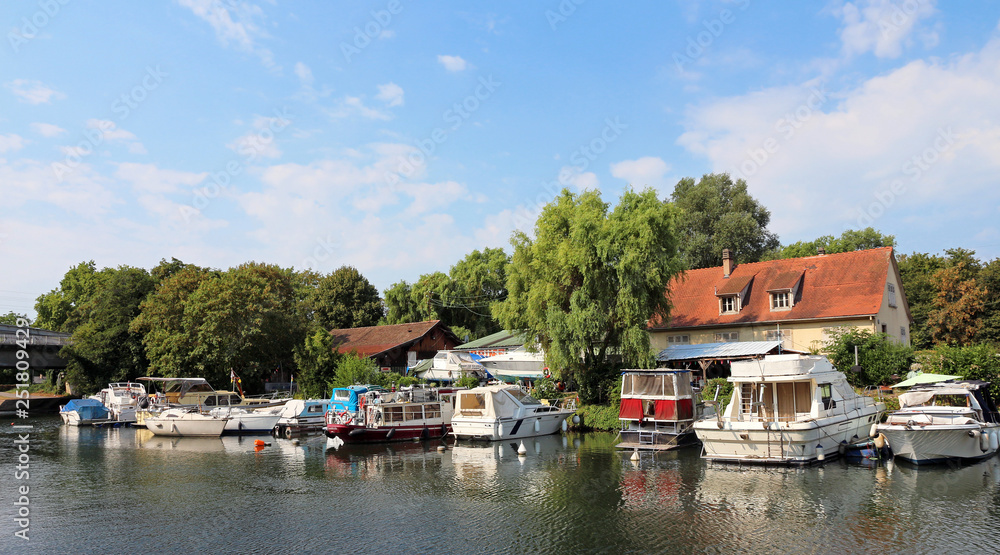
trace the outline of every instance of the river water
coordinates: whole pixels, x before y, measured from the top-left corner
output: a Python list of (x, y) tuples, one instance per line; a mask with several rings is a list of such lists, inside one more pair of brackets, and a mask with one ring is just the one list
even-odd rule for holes
[[(436, 442), (328, 448), (324, 436), (310, 436), (297, 441), (264, 437), (163, 438), (137, 428), (103, 429), (64, 427), (55, 416), (30, 419), (29, 477), (17, 480), (18, 437), (7, 418), (0, 433), (0, 553), (160, 552), (305, 553), (359, 552), (366, 553), (586, 553), (591, 552), (768, 553), (923, 553), (996, 551), (995, 532), (1000, 526), (1000, 459), (960, 467), (916, 468), (898, 462), (868, 467), (835, 460), (811, 468), (749, 468), (703, 462), (698, 447), (662, 454), (645, 453), (637, 463), (615, 450), (613, 434), (568, 434), (525, 440), (529, 455), (519, 458), (514, 444), (451, 443), (439, 453)], [(29, 541), (17, 537), (18, 487), (28, 485)], [(254, 439), (264, 439), (271, 444), (255, 452)]]

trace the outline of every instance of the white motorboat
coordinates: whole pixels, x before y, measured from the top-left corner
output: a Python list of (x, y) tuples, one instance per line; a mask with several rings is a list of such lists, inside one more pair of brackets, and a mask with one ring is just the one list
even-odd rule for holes
[(490, 385), (457, 392), (456, 406), (451, 421), (453, 435), (458, 438), (485, 439), (494, 441), (547, 435), (558, 432), (568, 416), (572, 415), (574, 411), (543, 404), (526, 393), (516, 386), (510, 385)]
[(474, 376), (483, 381), (487, 379), (487, 372), (483, 365), (476, 361), (470, 353), (464, 351), (442, 350), (437, 352), (433, 359), (431, 368), (419, 374), (420, 379), (447, 382), (454, 382), (466, 376)]
[(842, 444), (849, 445), (869, 436), (869, 432), (884, 410), (884, 404), (870, 397), (858, 394), (847, 382), (844, 374), (836, 370), (826, 358), (821, 356), (791, 354), (766, 356), (759, 360), (735, 361), (731, 364), (730, 382), (734, 385), (733, 395), (727, 407), (715, 417), (700, 420), (694, 424), (696, 435), (704, 443), (703, 457), (712, 460), (743, 463), (802, 464), (839, 455)]
[(623, 370), (619, 417), (621, 427), (619, 434), (621, 441), (616, 447), (623, 449), (666, 450), (696, 442), (693, 426), (696, 419), (697, 404), (691, 384), (691, 372), (687, 370)]
[(329, 401), (325, 399), (294, 399), (288, 401), (282, 406), (273, 408), (267, 412), (278, 414), (279, 418), (274, 428), (276, 435), (290, 438), (300, 434), (321, 431), (325, 426), (325, 414)]
[(186, 437), (214, 437), (221, 436), (230, 418), (205, 414), (192, 409), (171, 408), (154, 415), (146, 415), (145, 420), (145, 427), (155, 435)]
[(997, 422), (996, 408), (987, 393), (988, 382), (968, 380), (918, 386), (899, 396), (900, 409), (890, 414), (886, 422), (876, 426), (876, 431), (885, 435), (894, 456), (915, 464), (937, 463), (952, 460), (969, 461), (987, 458), (996, 454), (1000, 445), (1000, 426)]
[(95, 395), (89, 397), (102, 403), (111, 412), (111, 418), (119, 422), (136, 422), (136, 411), (139, 403), (146, 395), (146, 389), (142, 384), (131, 382), (116, 382), (110, 384)]
[(99, 401), (87, 398), (89, 399), (71, 399), (67, 404), (60, 407), (60, 416), (64, 424), (72, 426), (87, 426), (109, 422), (113, 422), (110, 411)]
[(222, 418), (229, 418), (224, 430), (225, 434), (250, 434), (271, 433), (281, 416), (278, 412), (268, 412), (263, 409), (257, 410), (247, 410), (243, 408), (231, 406), (215, 407), (209, 411), (210, 415)]
[(522, 347), (505, 353), (480, 359), (479, 363), (500, 380), (512, 382), (518, 379), (540, 379), (546, 376), (546, 369), (544, 352), (531, 352)]

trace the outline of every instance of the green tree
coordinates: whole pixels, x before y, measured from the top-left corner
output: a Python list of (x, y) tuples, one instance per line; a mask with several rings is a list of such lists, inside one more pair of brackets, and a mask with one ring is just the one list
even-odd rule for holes
[[(870, 330), (847, 327), (841, 327), (832, 331), (830, 340), (825, 344), (825, 352), (833, 365), (846, 375), (849, 384), (859, 387), (874, 385), (889, 385), (894, 375), (905, 376), (914, 360), (914, 351), (912, 347), (897, 343), (884, 333), (873, 334)], [(863, 370), (857, 374), (851, 370), (855, 363), (855, 347), (857, 347), (858, 363)]]
[(953, 345), (969, 345), (977, 335), (982, 325), (981, 315), (985, 309), (987, 297), (985, 290), (977, 286), (976, 279), (970, 274), (966, 261), (961, 261), (954, 265), (937, 271), (934, 275), (932, 281), (937, 291), (928, 314), (927, 325), (935, 341)]
[(156, 286), (156, 290), (142, 302), (139, 315), (130, 323), (130, 331), (141, 335), (149, 362), (148, 374), (156, 376), (175, 377), (200, 376), (201, 367), (198, 359), (193, 353), (198, 322), (193, 321), (191, 315), (186, 313), (192, 296), (206, 280), (219, 279), (221, 272), (192, 266), (188, 266), (169, 275)]
[(354, 267), (343, 266), (320, 280), (309, 301), (317, 322), (321, 328), (328, 330), (359, 327), (376, 325), (384, 313), (383, 304), (375, 287)]
[(384, 291), (384, 301), (386, 309), (386, 313), (380, 324), (395, 324), (416, 322), (422, 320), (418, 306), (412, 296), (413, 286), (405, 281), (401, 281), (394, 284)]
[(74, 313), (75, 309), (83, 305), (96, 294), (100, 286), (101, 275), (97, 271), (95, 263), (92, 259), (88, 262), (82, 262), (67, 271), (60, 283), (60, 287), (40, 296), (36, 299), (35, 310), (37, 314), (35, 326), (47, 330), (71, 333), (80, 322)]
[(732, 250), (738, 262), (744, 263), (760, 261), (765, 254), (780, 247), (778, 237), (767, 229), (770, 219), (770, 212), (747, 192), (747, 183), (741, 179), (734, 183), (728, 174), (706, 174), (696, 184), (693, 178), (684, 178), (676, 185), (672, 195), (673, 202), (682, 211), (679, 218), (680, 246), (683, 258), (691, 269), (719, 266), (723, 249), (728, 248)]
[(796, 258), (816, 255), (821, 246), (827, 254), (848, 252), (896, 245), (895, 237), (891, 235), (885, 235), (871, 227), (860, 230), (846, 230), (838, 239), (831, 235), (822, 236), (813, 241), (801, 241), (785, 246), (765, 256), (766, 259), (779, 259)]
[(333, 381), (329, 384), (329, 389), (357, 384), (364, 385), (379, 385), (383, 387), (390, 386), (393, 377), (399, 375), (381, 372), (372, 359), (358, 357), (354, 352), (341, 357), (337, 363)]
[(10, 311), (4, 315), (0, 315), (0, 324), (5, 324), (10, 325), (17, 326), (19, 321), (26, 321), (30, 322), (26, 314), (21, 314)]
[(308, 398), (321, 398), (330, 394), (330, 386), (335, 380), (335, 373), (342, 356), (334, 350), (332, 337), (328, 331), (317, 327), (307, 334), (302, 344), (295, 347), (294, 360), (296, 364), (299, 390)]
[(927, 324), (930, 313), (933, 307), (933, 301), (937, 293), (937, 289), (933, 281), (933, 274), (947, 266), (947, 260), (941, 256), (924, 253), (915, 253), (908, 255), (898, 255), (897, 260), (901, 278), (903, 291), (908, 302), (913, 320), (911, 328), (911, 344), (917, 349), (926, 349), (931, 347), (933, 343), (932, 333)]
[(1000, 394), (1000, 357), (995, 346), (983, 344), (960, 346), (938, 345), (930, 352), (920, 357), (924, 372), (961, 376), (968, 379), (976, 379), (990, 382), (990, 390), (993, 398), (997, 399)]
[(130, 331), (130, 323), (139, 314), (141, 302), (154, 290), (155, 282), (145, 269), (122, 266), (116, 269), (105, 269), (100, 272), (99, 286), (87, 301), (73, 309), (73, 313), (68, 320), (76, 322), (72, 337), (72, 344), (63, 347), (60, 353), (67, 361), (67, 380), (85, 391), (95, 391), (112, 381), (132, 379), (144, 374), (148, 365), (140, 334)]
[(977, 342), (1000, 344), (1000, 257), (983, 265), (976, 282), (985, 290), (985, 295), (982, 320), (982, 324), (976, 337)]
[(487, 248), (482, 251), (474, 250), (451, 268), (449, 276), (462, 296), (451, 299), (451, 306), (456, 309), (455, 320), (446, 322), (454, 330), (458, 327), (467, 328), (473, 338), (483, 337), (501, 330), (499, 323), (493, 318), (491, 310), (492, 305), (506, 298), (507, 294), (506, 284), (507, 268), (510, 263), (510, 256), (501, 248)]
[(660, 201), (651, 188), (639, 193), (627, 190), (611, 214), (597, 192), (590, 191), (577, 195), (565, 189), (553, 202), (545, 206), (535, 225), (534, 238), (517, 231), (512, 239), (514, 251), (507, 273), (508, 299), (497, 304), (494, 314), (505, 329), (525, 329), (544, 351), (549, 367), (557, 369), (560, 376), (578, 382), (584, 401), (600, 400), (604, 395), (606, 382), (615, 378), (607, 357), (613, 353), (629, 366), (647, 366), (653, 361), (646, 326), (651, 316), (667, 317), (670, 305), (665, 293), (669, 281), (681, 271), (676, 224), (677, 212), (672, 204)]

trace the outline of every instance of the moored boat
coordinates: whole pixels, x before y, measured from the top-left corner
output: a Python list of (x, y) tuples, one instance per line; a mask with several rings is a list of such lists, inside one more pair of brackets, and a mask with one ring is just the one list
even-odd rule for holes
[(531, 437), (552, 434), (558, 432), (568, 416), (572, 415), (574, 411), (543, 404), (526, 393), (517, 386), (509, 385), (490, 385), (457, 392), (455, 411), (452, 417), (452, 433), (456, 438), (477, 439), (484, 439), (493, 441)]
[(99, 400), (89, 399), (72, 399), (64, 405), (60, 407), (60, 416), (64, 424), (72, 426), (87, 426), (114, 421), (110, 412)]
[(758, 360), (736, 361), (731, 364), (733, 394), (727, 407), (715, 417), (698, 420), (693, 427), (704, 447), (703, 458), (725, 462), (779, 464), (804, 464), (840, 455), (841, 444), (849, 445), (869, 436), (869, 431), (884, 410), (884, 404), (870, 397), (858, 394), (847, 382), (844, 374), (836, 370), (824, 356), (790, 354), (786, 355), (770, 355)]
[(938, 463), (950, 461), (972, 461), (991, 457), (996, 454), (1000, 445), (1000, 426), (995, 404), (988, 394), (988, 382), (963, 380), (917, 386), (899, 396), (900, 409), (890, 414), (886, 422), (876, 426), (876, 431), (885, 435), (894, 457), (916, 464)]
[(145, 427), (155, 435), (185, 437), (216, 437), (221, 436), (229, 419), (225, 417), (220, 417), (201, 413), (195, 409), (171, 408), (154, 415), (145, 416)]
[(228, 419), (223, 434), (253, 434), (270, 433), (275, 427), (281, 417), (279, 413), (266, 411), (262, 409), (256, 410), (233, 406), (225, 406), (212, 409), (207, 414), (214, 416)]
[(146, 397), (146, 389), (141, 383), (127, 382), (115, 382), (89, 398), (100, 401), (110, 412), (112, 419), (118, 422), (129, 423), (135, 422), (139, 402)]
[(451, 429), (450, 424), (454, 408), (453, 397), (456, 390), (452, 388), (405, 388), (395, 392), (370, 391), (364, 386), (353, 386), (349, 388), (334, 388), (324, 430), (329, 441), (341, 441), (345, 443), (369, 443), (443, 438)]
[(691, 372), (687, 370), (623, 370), (619, 416), (621, 427), (619, 434), (621, 441), (617, 446), (622, 449), (663, 450), (696, 443), (693, 425), (696, 419), (696, 402), (691, 384)]
[(325, 415), (328, 403), (327, 399), (293, 399), (274, 409), (279, 418), (274, 428), (274, 434), (288, 438), (298, 435), (322, 430), (325, 424)]

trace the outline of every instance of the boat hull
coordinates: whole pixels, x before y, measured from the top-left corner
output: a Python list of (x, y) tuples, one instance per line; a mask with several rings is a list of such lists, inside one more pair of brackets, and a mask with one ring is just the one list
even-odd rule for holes
[(175, 418), (159, 416), (161, 417), (147, 417), (144, 422), (147, 429), (156, 435), (176, 437), (216, 437), (221, 436), (229, 419), (214, 418), (207, 416), (203, 418)]
[(877, 413), (873, 411), (853, 418), (843, 416), (826, 418), (816, 421), (781, 423), (767, 422), (722, 422), (720, 427), (716, 419), (701, 420), (695, 424), (695, 431), (704, 446), (703, 458), (721, 462), (761, 464), (806, 464), (839, 456), (841, 444), (852, 444), (867, 437)]
[(358, 425), (344, 424), (332, 424), (325, 425), (324, 432), (329, 439), (338, 438), (346, 444), (378, 443), (387, 442), (438, 439), (445, 437), (452, 429), (445, 423), (412, 425), (388, 426), (370, 428)]
[(880, 425), (877, 430), (885, 435), (894, 457), (915, 464), (927, 464), (944, 463), (950, 461), (973, 461), (993, 457), (997, 452), (997, 439), (987, 440), (987, 449), (982, 448), (981, 434), (1000, 434), (1000, 428), (993, 426), (970, 425), (966, 426), (938, 426), (922, 428), (915, 426), (909, 429), (901, 425)]
[(549, 435), (559, 432), (563, 423), (572, 411), (559, 411), (549, 413), (532, 415), (520, 418), (500, 418), (486, 419), (454, 416), (452, 420), (452, 432), (455, 437), (461, 439), (479, 439), (493, 441), (516, 439)]
[(92, 426), (99, 425), (111, 422), (115, 422), (115, 420), (106, 418), (98, 419), (91, 419), (81, 418), (77, 411), (63, 411), (59, 413), (64, 424), (71, 426), (75, 426), (79, 427), (84, 426)]

